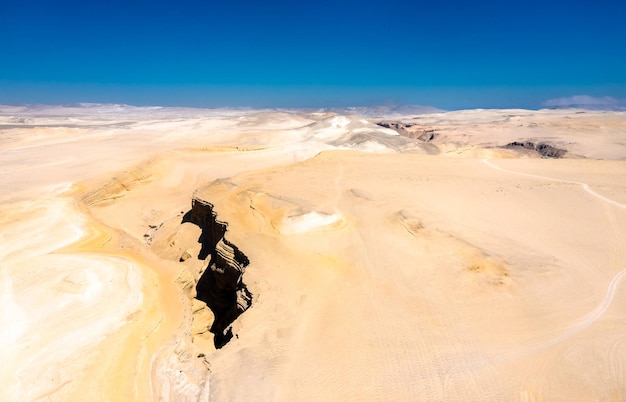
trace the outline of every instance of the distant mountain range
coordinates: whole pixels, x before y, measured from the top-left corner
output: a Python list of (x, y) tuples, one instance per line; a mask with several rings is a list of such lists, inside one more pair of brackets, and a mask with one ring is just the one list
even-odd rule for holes
[(331, 108), (324, 109), (327, 111), (334, 112), (340, 114), (355, 114), (370, 118), (387, 117), (395, 115), (399, 116), (424, 114), (439, 113), (445, 112), (445, 110), (439, 109), (431, 106), (415, 105), (395, 105), (391, 106), (363, 106), (353, 107)]
[(551, 99), (543, 103), (548, 109), (577, 109), (596, 110), (619, 111), (626, 111), (626, 100), (613, 98), (608, 96), (602, 97), (595, 97), (587, 95), (577, 95), (573, 96)]

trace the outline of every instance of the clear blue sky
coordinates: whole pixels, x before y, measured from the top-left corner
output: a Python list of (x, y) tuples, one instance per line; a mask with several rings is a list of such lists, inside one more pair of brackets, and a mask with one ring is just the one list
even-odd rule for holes
[(337, 0), (198, 1), (2, 0), (0, 7), (0, 103), (40, 103), (107, 102), (143, 105), (222, 106), (336, 106), (415, 103), (447, 108), (489, 107), (539, 107), (546, 99), (576, 95), (605, 96), (626, 100), (626, 0), (428, 1), (377, 0), (373, 1)]

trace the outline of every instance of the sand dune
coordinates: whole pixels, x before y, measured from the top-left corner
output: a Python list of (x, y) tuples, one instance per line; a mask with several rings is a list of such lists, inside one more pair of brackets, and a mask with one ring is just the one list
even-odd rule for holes
[[(572, 110), (481, 110), (409, 115), (393, 110), (331, 112), (138, 108), (119, 105), (0, 107), (0, 357), (1, 400), (167, 400), (171, 401), (244, 400), (316, 401), (435, 400), (457, 401), (622, 400), (626, 397), (626, 284), (626, 117), (625, 113)], [(534, 148), (505, 146), (513, 142), (545, 143), (565, 151), (561, 159), (541, 158)]]

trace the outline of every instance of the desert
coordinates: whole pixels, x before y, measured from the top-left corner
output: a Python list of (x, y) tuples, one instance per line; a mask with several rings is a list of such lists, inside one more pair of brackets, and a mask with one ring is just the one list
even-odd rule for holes
[(367, 109), (278, 109), (139, 107), (114, 104), (0, 106), (0, 401), (424, 401), (620, 401), (626, 397), (626, 112), (579, 109), (480, 109), (455, 111)]

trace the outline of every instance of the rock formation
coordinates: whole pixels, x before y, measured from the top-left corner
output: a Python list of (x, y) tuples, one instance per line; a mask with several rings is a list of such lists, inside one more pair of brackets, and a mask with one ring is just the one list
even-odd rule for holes
[(210, 256), (208, 267), (201, 276), (196, 287), (197, 294), (196, 298), (206, 303), (216, 317), (209, 331), (215, 335), (214, 342), (216, 348), (221, 348), (233, 337), (230, 326), (236, 318), (252, 305), (252, 296), (242, 281), (244, 270), (249, 264), (249, 259), (233, 244), (226, 240), (224, 236), (227, 230), (227, 223), (218, 220), (212, 204), (195, 197), (192, 201), (192, 209), (184, 216), (183, 222), (192, 222), (203, 230), (199, 240), (202, 246), (197, 259), (204, 260)]
[(568, 150), (558, 148), (543, 142), (535, 144), (534, 142), (530, 141), (515, 141), (506, 145), (504, 148), (511, 149), (518, 149), (533, 150), (540, 154), (544, 158), (561, 158)]
[(401, 135), (408, 138), (415, 139), (426, 142), (429, 142), (433, 140), (438, 136), (435, 130), (418, 126), (416, 124), (399, 122), (391, 122), (383, 121), (377, 123), (377, 125), (397, 131)]

